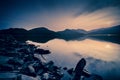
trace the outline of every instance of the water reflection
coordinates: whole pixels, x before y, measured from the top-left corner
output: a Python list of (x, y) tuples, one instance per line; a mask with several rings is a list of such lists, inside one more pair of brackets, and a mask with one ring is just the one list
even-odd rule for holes
[(53, 39), (55, 40), (52, 40), (48, 42), (43, 44), (44, 43), (40, 43), (32, 42), (33, 43), (36, 45), (40, 45), (41, 48), (48, 49), (52, 51), (57, 57), (57, 54), (61, 54), (60, 55), (69, 57), (72, 56), (72, 59), (77, 57), (76, 56), (72, 54), (82, 55), (80, 56), (88, 57), (92, 57), (96, 59), (100, 59), (106, 61), (114, 61), (118, 60), (119, 62), (120, 58), (119, 60), (120, 54), (119, 55), (120, 49), (120, 45), (111, 43), (109, 42), (104, 42), (96, 41), (88, 39), (87, 39), (83, 41), (66, 41), (58, 39)]
[[(118, 79), (120, 75), (120, 70), (119, 72), (120, 66), (120, 53), (119, 55), (120, 49), (120, 45), (108, 42), (98, 41), (88, 39), (81, 41), (66, 41), (59, 39), (56, 39), (49, 41), (46, 43), (40, 43), (29, 41), (27, 42), (34, 44), (39, 47), (44, 49), (48, 49), (53, 53), (48, 56), (46, 56), (47, 60), (54, 60), (54, 61), (56, 64), (57, 65), (65, 67), (66, 66), (70, 68), (74, 67), (76, 65), (80, 58), (85, 57), (88, 63), (86, 69), (90, 71), (90, 72), (94, 72), (99, 74), (103, 74), (101, 75), (104, 76), (105, 79), (113, 80), (117, 80)], [(109, 77), (110, 76), (112, 77)]]

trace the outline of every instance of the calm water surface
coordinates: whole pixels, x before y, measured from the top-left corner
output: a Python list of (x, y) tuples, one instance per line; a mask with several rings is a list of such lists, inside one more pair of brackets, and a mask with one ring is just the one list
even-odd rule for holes
[(118, 44), (113, 43), (109, 42), (97, 41), (89, 39), (88, 39), (81, 41), (67, 41), (59, 39), (56, 39), (49, 41), (46, 43), (40, 43), (29, 41), (28, 42), (40, 47), (40, 48), (47, 49), (51, 51), (51, 54), (45, 56), (49, 62), (50, 59), (54, 61), (56, 65), (64, 67), (73, 68), (74, 68), (78, 61), (83, 57), (87, 60), (87, 64), (85, 68), (87, 70), (92, 73), (102, 74), (101, 75), (105, 78), (103, 79), (110, 80), (119, 80), (120, 78), (120, 45)]

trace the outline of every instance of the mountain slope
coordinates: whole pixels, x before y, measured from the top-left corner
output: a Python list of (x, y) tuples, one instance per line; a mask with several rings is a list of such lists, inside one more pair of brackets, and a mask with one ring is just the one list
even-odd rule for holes
[(29, 35), (31, 36), (38, 37), (36, 36), (41, 37), (55, 37), (56, 36), (56, 32), (55, 32), (43, 27), (39, 27), (41, 28), (36, 28), (29, 30)]
[(55, 32), (43, 27), (39, 27), (41, 28), (35, 28), (28, 31), (29, 35), (28, 34), (28, 39), (32, 40), (33, 41), (38, 41), (43, 43), (48, 41), (57, 37), (57, 36), (56, 32)]
[(29, 37), (27, 37), (28, 33), (28, 31), (24, 29), (20, 28), (9, 28), (11, 29), (0, 30), (0, 36), (3, 35), (11, 35), (18, 40), (25, 40)]
[(104, 28), (93, 30), (89, 31), (88, 34), (111, 34), (120, 35), (120, 25), (116, 26), (115, 26), (108, 28)]
[(68, 40), (71, 39), (75, 39), (81, 37), (85, 35), (86, 31), (78, 29), (79, 30), (71, 29), (65, 29), (67, 30), (57, 32), (59, 36), (57, 37)]
[[(55, 32), (43, 27), (31, 29), (32, 30), (27, 30), (20, 28), (12, 28), (8, 29), (0, 30), (0, 37), (2, 34), (6, 34), (11, 35), (18, 40), (23, 41), (29, 40), (42, 42), (46, 42), (52, 39), (57, 38), (67, 40), (73, 40), (78, 39), (87, 35), (90, 37), (94, 37), (94, 38), (107, 40), (111, 39), (108, 35), (112, 35), (110, 34), (114, 35), (118, 35), (116, 37), (120, 36), (120, 25), (118, 26), (116, 26), (107, 28), (103, 28), (89, 31), (88, 32), (84, 30), (80, 29), (67, 29), (63, 31), (61, 31)], [(112, 40), (114, 40), (114, 37), (115, 36), (113, 36)], [(118, 38), (115, 39), (116, 41)]]
[(88, 32), (89, 39), (90, 38), (97, 40), (101, 40), (115, 43), (120, 44), (120, 25), (112, 27), (108, 28), (105, 28), (93, 30)]

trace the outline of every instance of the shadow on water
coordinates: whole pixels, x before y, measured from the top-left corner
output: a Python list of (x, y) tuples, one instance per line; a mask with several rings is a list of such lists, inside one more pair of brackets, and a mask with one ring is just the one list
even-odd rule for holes
[(81, 36), (83, 37), (75, 38), (69, 38), (71, 39), (67, 38), (58, 38), (44, 37), (38, 37), (26, 38), (22, 39), (24, 38), (18, 38), (16, 39), (20, 41), (24, 41), (24, 42), (28, 40), (34, 41), (35, 42), (46, 43), (51, 40), (56, 39), (62, 39), (66, 41), (82, 41), (86, 39), (90, 39), (94, 40), (105, 41), (115, 43), (120, 44), (120, 36), (88, 36), (90, 37), (86, 36)]
[(59, 38), (55, 37), (57, 38), (53, 37), (44, 36), (38, 37), (33, 36), (35, 37), (16, 37), (15, 36), (16, 40), (23, 42), (27, 41), (28, 40), (34, 41), (35, 42), (46, 43), (51, 40), (56, 39), (62, 39), (66, 41), (82, 41), (86, 39), (90, 39), (94, 40), (105, 41), (115, 43), (120, 44), (120, 36), (82, 36), (78, 38)]
[(120, 36), (89, 36), (88, 38), (95, 40), (105, 41), (115, 43), (120, 44)]
[(43, 36), (45, 37), (36, 37), (22, 38), (17, 38), (18, 41), (24, 42), (28, 40), (30, 40), (34, 42), (44, 43), (48, 43), (47, 42), (52, 40), (55, 39), (61, 39), (67, 41), (77, 41), (75, 40), (80, 41), (87, 39), (86, 38), (86, 36), (84, 36), (77, 38), (57, 38), (47, 37)]

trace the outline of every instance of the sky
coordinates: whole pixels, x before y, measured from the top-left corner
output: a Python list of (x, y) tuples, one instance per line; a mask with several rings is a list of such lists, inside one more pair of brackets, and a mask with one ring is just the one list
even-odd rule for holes
[(52, 30), (57, 31), (63, 30), (66, 29), (80, 29), (91, 30), (100, 28), (104, 28), (113, 26), (120, 25), (120, 0), (0, 0), (0, 29), (13, 28), (24, 28), (29, 30), (30, 29), (40, 27), (45, 27)]

